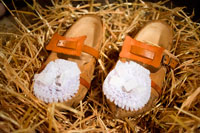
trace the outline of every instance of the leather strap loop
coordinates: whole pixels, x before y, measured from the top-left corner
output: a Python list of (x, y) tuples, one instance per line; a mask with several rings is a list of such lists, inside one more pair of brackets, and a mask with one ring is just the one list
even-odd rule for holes
[(168, 51), (165, 49), (161, 47), (151, 45), (147, 44), (144, 43), (131, 38), (130, 36), (126, 36), (122, 49), (119, 56), (123, 58), (125, 58), (140, 62), (141, 62), (148, 65), (152, 66), (156, 68), (159, 68), (162, 64), (167, 65), (168, 65), (173, 68), (175, 68), (176, 67), (178, 63), (178, 59)]
[(87, 82), (84, 78), (80, 77), (80, 84), (81, 84), (87, 88), (88, 90), (90, 87), (90, 83)]
[(50, 50), (55, 52), (60, 53), (76, 56), (80, 56), (82, 51), (87, 53), (93, 56), (98, 59), (99, 55), (99, 52), (95, 49), (84, 44), (84, 42), (86, 38), (86, 36), (82, 36), (78, 37), (69, 38), (62, 36), (61, 36), (57, 33), (55, 33), (52, 38), (48, 45), (46, 47), (47, 50)]
[(167, 50), (165, 49), (163, 53), (163, 58), (162, 63), (165, 65), (167, 65), (174, 69), (178, 64), (178, 58), (176, 57)]

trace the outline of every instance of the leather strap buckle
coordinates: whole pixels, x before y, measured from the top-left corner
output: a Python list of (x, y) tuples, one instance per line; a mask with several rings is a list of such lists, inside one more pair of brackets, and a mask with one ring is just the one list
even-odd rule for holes
[(163, 56), (162, 62), (163, 64), (168, 65), (170, 61), (170, 59), (169, 54), (168, 56), (167, 54)]
[(172, 58), (170, 58), (169, 66), (174, 69), (178, 64), (178, 61)]
[(60, 53), (76, 56), (80, 56), (81, 54), (81, 53), (83, 46), (84, 41), (86, 38), (86, 36), (84, 36), (73, 38), (68, 38), (61, 36), (57, 33), (55, 33), (52, 38), (48, 45), (46, 47), (47, 50), (50, 50), (55, 52)]
[(167, 65), (168, 65), (173, 68), (175, 68), (178, 63), (178, 59), (168, 51), (161, 47), (151, 45), (147, 44), (144, 43), (131, 38), (130, 36), (126, 36), (122, 49), (119, 56), (123, 58), (131, 59), (132, 60), (146, 64), (152, 66), (156, 68), (159, 68), (161, 65), (161, 63)]
[(135, 61), (142, 62), (142, 63), (150, 65), (156, 68), (158, 68), (160, 67), (160, 63), (162, 59), (162, 55), (164, 50), (164, 48), (154, 46), (142, 43), (142, 42), (136, 40), (131, 38), (130, 36), (126, 36), (122, 49), (120, 53), (120, 57), (127, 58)]
[(162, 64), (167, 65), (174, 69), (178, 64), (179, 62), (178, 58), (177, 58), (166, 50), (164, 50), (164, 56), (163, 54)]
[(99, 56), (99, 52), (93, 48), (86, 45), (84, 45), (84, 42), (86, 38), (86, 36), (83, 36), (70, 38), (62, 36), (61, 36), (57, 33), (55, 33), (52, 38), (48, 45), (46, 47), (47, 50), (49, 50), (53, 51), (57, 53), (61, 53), (69, 55), (78, 56), (80, 56), (82, 51), (87, 53), (95, 57), (96, 58), (100, 57)]

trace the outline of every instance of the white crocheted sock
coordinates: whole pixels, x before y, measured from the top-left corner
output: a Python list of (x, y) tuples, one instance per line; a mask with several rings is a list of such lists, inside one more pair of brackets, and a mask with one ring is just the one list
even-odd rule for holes
[(119, 60), (116, 65), (114, 69), (108, 74), (104, 82), (103, 87), (103, 91), (106, 98), (113, 102), (118, 106), (128, 111), (129, 110), (133, 111), (133, 110), (137, 111), (137, 110), (142, 108), (148, 101), (150, 97), (151, 91), (151, 86), (150, 71), (138, 64), (133, 61), (128, 61), (124, 63)]
[(35, 74), (34, 79), (34, 93), (36, 96), (37, 97), (47, 103), (56, 102), (60, 101), (61, 102), (66, 101), (70, 99), (76, 94), (79, 88), (80, 82), (80, 70), (75, 62), (68, 61), (63, 59), (57, 59), (54, 61), (49, 62), (43, 71), (39, 74)]

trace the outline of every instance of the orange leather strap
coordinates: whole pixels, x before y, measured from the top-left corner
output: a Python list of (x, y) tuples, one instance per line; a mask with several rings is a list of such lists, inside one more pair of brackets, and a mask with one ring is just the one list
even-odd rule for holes
[(81, 84), (87, 88), (88, 90), (90, 87), (90, 85), (84, 78), (80, 77), (80, 84)]
[(82, 36), (78, 37), (69, 38), (62, 36), (61, 36), (57, 33), (55, 33), (52, 38), (48, 45), (46, 47), (47, 50), (49, 50), (59, 53), (68, 54), (66, 55), (80, 56), (82, 51), (87, 53), (95, 57), (96, 58), (100, 57), (99, 56), (99, 52), (95, 49), (84, 44), (84, 42), (86, 38), (86, 36)]
[(162, 65), (161, 64), (167, 65), (173, 68), (175, 68), (176, 67), (178, 63), (178, 59), (176, 57), (166, 50), (164, 48), (147, 44), (141, 42), (131, 38), (130, 36), (126, 36), (122, 49), (119, 56), (125, 58), (140, 62), (146, 64), (150, 65), (156, 68), (158, 68)]

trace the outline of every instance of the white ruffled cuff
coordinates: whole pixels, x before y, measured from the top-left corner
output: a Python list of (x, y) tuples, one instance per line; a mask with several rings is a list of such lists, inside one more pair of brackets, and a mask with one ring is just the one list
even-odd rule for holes
[(103, 87), (103, 91), (106, 98), (115, 103), (115, 104), (123, 109), (133, 111), (133, 110), (137, 111), (137, 110), (142, 108), (148, 101), (150, 97), (151, 91), (151, 86), (150, 71), (138, 64), (133, 61), (126, 62), (124, 63), (119, 60), (116, 65), (114, 69), (108, 74), (104, 82)]
[(80, 70), (78, 66), (75, 62), (68, 61), (63, 59), (57, 59), (54, 61), (49, 62), (43, 71), (39, 74), (35, 74), (34, 79), (34, 93), (36, 96), (37, 97), (47, 103), (56, 102), (60, 101), (61, 102), (66, 101), (70, 99), (76, 94), (79, 88), (80, 82)]

